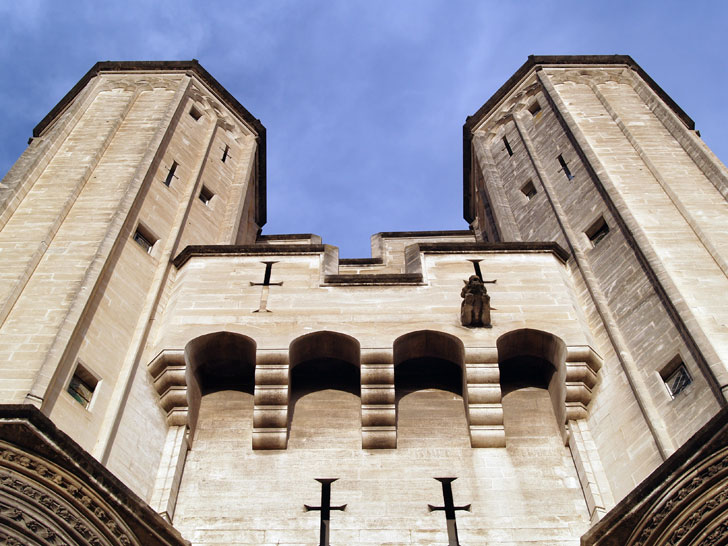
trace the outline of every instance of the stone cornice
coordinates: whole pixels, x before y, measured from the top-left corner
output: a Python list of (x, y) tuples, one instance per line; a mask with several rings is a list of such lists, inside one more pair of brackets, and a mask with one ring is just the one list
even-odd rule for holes
[[(216, 256), (263, 256), (304, 255), (324, 253), (328, 245), (318, 244), (257, 244), (253, 245), (192, 245), (185, 248), (174, 259), (172, 263), (179, 270), (193, 257)], [(434, 243), (415, 243), (411, 246), (424, 253), (460, 254), (465, 253), (551, 253), (564, 263), (570, 258), (568, 252), (555, 242), (510, 242), (488, 243), (453, 242), (438, 242)], [(422, 282), (421, 274), (414, 272), (400, 274), (376, 274), (326, 275), (326, 282), (334, 284), (410, 284)], [(383, 263), (380, 258), (366, 258), (364, 259), (340, 259), (339, 265), (377, 265)], [(417, 280), (411, 275), (419, 275)]]
[(191, 257), (214, 256), (255, 256), (278, 255), (295, 255), (316, 254), (325, 252), (325, 245), (319, 244), (289, 244), (259, 245), (195, 245), (187, 246), (172, 262), (177, 269), (181, 268)]
[(420, 252), (429, 253), (508, 253), (512, 254), (519, 253), (551, 253), (563, 263), (569, 260), (569, 253), (558, 244), (554, 242), (512, 242), (482, 243), (419, 243), (418, 245)]

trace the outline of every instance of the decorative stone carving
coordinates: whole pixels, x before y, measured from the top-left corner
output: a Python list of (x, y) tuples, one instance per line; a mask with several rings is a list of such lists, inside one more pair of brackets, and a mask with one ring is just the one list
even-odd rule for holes
[(121, 90), (126, 91), (150, 91), (157, 89), (175, 90), (180, 84), (182, 80), (181, 75), (175, 75), (161, 76), (132, 74), (128, 75), (124, 74), (120, 75), (105, 74), (101, 73), (97, 89), (98, 92), (105, 91)]
[(610, 546), (616, 544), (628, 546), (697, 545), (724, 545), (728, 528), (728, 460), (728, 408), (724, 408), (705, 425), (641, 484), (584, 535), (581, 542), (583, 546)]
[(576, 69), (553, 71), (548, 72), (548, 77), (554, 85), (558, 85), (566, 83), (581, 84), (587, 84), (590, 82), (598, 84), (603, 84), (609, 82), (621, 84), (633, 85), (634, 81), (631, 70), (626, 68), (608, 70), (601, 68), (597, 70), (593, 69)]
[(225, 131), (229, 133), (236, 142), (240, 142), (247, 137), (253, 136), (253, 133), (246, 124), (231, 114), (228, 108), (218, 101), (213, 98), (204, 89), (193, 83), (188, 92), (188, 96), (198, 104), (202, 110), (214, 118), (220, 127)]
[(0, 410), (0, 543), (5, 544), (68, 546), (167, 546), (187, 544), (172, 527), (167, 524), (96, 461), (60, 432), (37, 410), (23, 406), (3, 406)]
[(492, 327), (490, 312), (490, 298), (483, 282), (477, 275), (471, 275), (468, 281), (464, 281), (465, 285), (460, 293), (463, 300), (461, 307), (461, 321), (463, 326), (472, 327), (484, 327), (488, 328)]
[(493, 113), (486, 122), (477, 127), (474, 131), (480, 134), (484, 134), (489, 139), (497, 138), (500, 133), (500, 128), (513, 118), (512, 117), (515, 113), (524, 109), (531, 103), (533, 98), (541, 91), (542, 87), (538, 80), (533, 83), (527, 85), (513, 95), (496, 110)]
[[(717, 530), (728, 525), (725, 512), (719, 510), (716, 514), (715, 509), (725, 505), (728, 500), (728, 448), (725, 448), (680, 481), (657, 502), (659, 508), (641, 521), (637, 527), (629, 544), (635, 546), (642, 546), (662, 544), (695, 543), (710, 545), (719, 543), (726, 537)], [(700, 535), (707, 535), (694, 542)]]

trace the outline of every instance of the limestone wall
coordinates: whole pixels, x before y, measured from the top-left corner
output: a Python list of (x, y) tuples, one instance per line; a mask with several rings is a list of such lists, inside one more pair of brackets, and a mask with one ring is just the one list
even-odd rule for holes
[[(334, 488), (334, 502), (351, 502), (349, 512), (333, 517), (332, 541), (350, 544), (435, 544), (447, 539), (441, 516), (427, 513), (427, 503), (439, 504), (441, 493), (436, 475), (457, 475), (456, 495), (473, 498), (473, 513), (462, 515), (461, 540), (576, 544), (591, 518), (570, 448), (565, 446), (566, 422), (555, 419), (553, 399), (541, 388), (510, 391), (502, 400), (498, 376), (497, 340), (505, 334), (525, 328), (550, 332), (572, 349), (589, 351), (594, 341), (581, 313), (566, 265), (552, 251), (424, 251), (419, 254), (422, 283), (399, 283), (390, 275), (379, 285), (356, 282), (329, 284), (322, 270), (326, 254), (318, 245), (258, 248), (223, 249), (192, 257), (180, 265), (154, 340), (145, 353), (157, 370), (155, 355), (180, 354), (191, 341), (219, 331), (242, 335), (256, 344), (256, 362), (225, 363), (226, 374), (258, 364), (262, 371), (245, 371), (248, 385), (237, 391), (205, 392), (187, 424), (193, 429), (172, 521), (193, 542), (203, 544), (303, 544), (315, 539), (318, 527), (317, 515), (301, 513), (301, 504), (318, 502), (317, 477), (340, 477)], [(441, 384), (400, 392), (399, 380), (392, 382), (392, 409), (386, 404), (371, 406), (374, 387), (386, 388), (386, 383), (371, 383), (376, 366), (396, 366), (398, 337), (427, 329), (452, 336), (465, 346), (465, 361), (460, 362), (465, 387), (448, 392)], [(361, 375), (347, 392), (330, 383), (329, 373), (314, 374), (315, 385), (302, 393), (295, 378), (277, 386), (267, 373), (289, 367), (289, 347), (307, 334), (330, 331), (350, 336), (362, 356)], [(465, 328), (459, 322), (462, 282), (474, 272), (472, 258), (479, 261), (491, 295), (493, 328)], [(283, 449), (256, 450), (256, 435), (275, 430), (259, 420), (265, 411), (283, 412)], [(370, 434), (390, 434), (396, 428), (396, 449), (365, 449)], [(166, 409), (172, 398), (184, 406), (184, 399), (163, 393), (178, 372), (154, 376)], [(371, 427), (391, 410), (394, 427)], [(268, 261), (274, 261), (269, 287), (260, 286)], [(474, 448), (485, 432), (496, 447)], [(191, 405), (191, 374), (187, 371), (187, 399)], [(182, 407), (167, 415), (177, 424)], [(486, 378), (495, 371), (494, 384), (478, 384)], [(190, 354), (174, 363), (190, 366)], [(503, 441), (493, 442), (500, 426)]]
[[(617, 499), (628, 492), (718, 410), (715, 373), (716, 351), (722, 337), (716, 336), (716, 346), (704, 341), (723, 319), (717, 287), (728, 281), (721, 269), (719, 214), (727, 206), (714, 183), (703, 174), (645, 102), (659, 102), (655, 94), (625, 68), (550, 68), (525, 78), (475, 129), (472, 146), (476, 171), (475, 205), (481, 216), (477, 223), (485, 231), (497, 229), (509, 240), (556, 240), (571, 252), (569, 264), (578, 299), (605, 363), (590, 411), (590, 425)], [(659, 372), (677, 357), (687, 366), (694, 383), (673, 400)], [(609, 232), (595, 243), (589, 237), (602, 218)], [(649, 249), (663, 262), (655, 266)], [(680, 307), (683, 297), (691, 300), (691, 305)], [(603, 89), (604, 105), (595, 89)], [(489, 222), (498, 222), (496, 227), (486, 229)], [(634, 135), (622, 127), (634, 127)]]
[[(152, 318), (170, 272), (170, 261), (183, 243), (232, 242), (238, 235), (240, 222), (255, 235), (254, 213), (244, 213), (246, 196), (254, 199), (256, 138), (250, 127), (211, 93), (205, 82), (188, 72), (116, 72), (112, 70), (98, 72), (45, 129), (6, 178), (8, 191), (3, 193), (0, 251), (6, 261), (0, 274), (0, 353), (5, 361), (1, 389), (3, 402), (36, 403), (60, 427), (146, 499), (150, 495), (167, 430), (149, 375), (138, 364)], [(66, 392), (70, 379), (80, 363), (96, 385), (91, 402), (86, 408)], [(207, 204), (199, 199), (203, 184), (213, 193)], [(148, 244), (142, 247), (137, 239), (140, 232)]]
[(203, 398), (198, 431), (187, 460), (174, 521), (175, 527), (194, 544), (221, 544), (292, 545), (315, 544), (318, 537), (319, 513), (303, 511), (303, 504), (320, 505), (320, 486), (314, 478), (339, 477), (332, 487), (332, 505), (347, 504), (346, 512), (331, 512), (331, 544), (400, 544), (423, 545), (448, 543), (444, 513), (428, 511), (427, 505), (443, 506), (441, 485), (432, 478), (439, 476), (458, 476), (452, 487), (456, 505), (472, 504), (471, 512), (457, 512), (458, 535), (463, 544), (579, 544), (579, 536), (588, 529), (589, 518), (571, 457), (561, 440), (545, 390), (518, 390), (504, 398), (508, 448), (472, 449), (468, 444), (464, 415), (457, 413), (461, 398), (441, 390), (418, 391), (402, 400), (399, 418), (409, 420), (406, 445), (390, 450), (361, 450), (358, 436), (359, 398), (339, 390), (325, 390), (300, 399), (292, 425), (292, 443), (286, 451), (251, 451), (252, 395), (236, 391), (215, 392)]
[[(159, 337), (148, 353), (153, 355), (164, 349), (181, 348), (197, 336), (222, 330), (240, 333), (255, 339), (259, 349), (286, 349), (294, 339), (304, 334), (321, 330), (332, 330), (355, 337), (363, 348), (391, 348), (394, 340), (401, 335), (421, 329), (433, 329), (458, 336), (467, 347), (495, 347), (498, 336), (515, 329), (526, 327), (549, 331), (562, 338), (569, 345), (590, 345), (590, 332), (578, 319), (573, 289), (559, 259), (549, 252), (531, 253), (494, 253), (422, 254), (424, 283), (412, 286), (392, 284), (379, 286), (333, 286), (323, 282), (321, 271), (323, 253), (269, 254), (262, 248), (256, 256), (201, 256), (190, 259), (177, 274), (175, 285), (159, 329)], [(460, 323), (460, 293), (464, 280), (474, 273), (471, 259), (482, 259), (481, 267), (486, 280), (497, 280), (496, 284), (487, 286), (492, 298), (494, 328), (485, 330), (464, 328)], [(265, 270), (264, 261), (278, 261), (272, 268), (271, 282), (283, 282), (280, 286), (270, 286), (266, 313), (254, 313), (260, 306), (262, 287), (250, 283), (262, 283)]]

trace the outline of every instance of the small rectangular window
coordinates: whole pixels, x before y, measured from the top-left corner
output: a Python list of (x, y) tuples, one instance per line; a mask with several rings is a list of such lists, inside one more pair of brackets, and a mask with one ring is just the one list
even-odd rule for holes
[(224, 148), (223, 154), (221, 159), (224, 164), (228, 158), (230, 149), (228, 145), (226, 144)]
[(214, 193), (207, 188), (207, 187), (203, 185), (200, 192), (199, 197), (199, 198), (204, 204), (208, 205), (210, 201), (214, 196)]
[(157, 240), (151, 232), (139, 224), (133, 236), (134, 241), (146, 252), (149, 254), (151, 254), (153, 247)]
[(529, 200), (533, 198), (536, 194), (537, 192), (535, 187), (532, 181), (529, 180), (521, 189), (521, 191)]
[(174, 178), (176, 178), (176, 177), (175, 173), (178, 166), (178, 163), (174, 160), (170, 168), (164, 181), (165, 186), (170, 186)]
[(534, 117), (539, 113), (541, 112), (541, 107), (538, 101), (534, 101), (528, 108), (529, 111), (532, 116), (533, 117)]
[(79, 362), (67, 388), (67, 392), (79, 403), (85, 408), (88, 408), (92, 400), (94, 392), (98, 383), (98, 379)]
[(667, 390), (671, 397), (674, 398), (692, 383), (692, 379), (688, 370), (681, 358), (677, 356), (666, 366), (659, 372), (665, 384)]
[(568, 167), (565, 161), (562, 156), (563, 155), (559, 155), (558, 158), (561, 168), (568, 180), (572, 180), (574, 177)]
[(609, 232), (609, 228), (608, 225), (603, 217), (600, 217), (587, 229), (585, 233), (594, 248)]
[(512, 157), (513, 153), (512, 149), (506, 137), (504, 136), (502, 139), (504, 145), (507, 152), (510, 157), (511, 155)]
[(201, 118), (202, 114), (197, 108), (193, 106), (190, 110), (189, 113), (192, 118), (196, 121), (197, 121)]

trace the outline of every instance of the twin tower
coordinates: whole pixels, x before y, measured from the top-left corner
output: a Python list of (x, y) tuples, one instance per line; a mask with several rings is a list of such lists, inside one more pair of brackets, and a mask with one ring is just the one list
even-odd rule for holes
[[(311, 234), (261, 235), (266, 219), (266, 128), (196, 62), (106, 62), (95, 65), (35, 129), (28, 148), (0, 184), (0, 539), (9, 544), (316, 544), (321, 522), (302, 507), (318, 502), (322, 480), (337, 478), (329, 500), (348, 509), (332, 513), (328, 530), (331, 544), (641, 544), (719, 544), (728, 533), (728, 409), (728, 171), (701, 141), (692, 121), (629, 56), (531, 57), (464, 125), (463, 203), (469, 230), (383, 233), (372, 236), (372, 258), (339, 259), (337, 249)], [(474, 276), (488, 289), (491, 327), (460, 320), (464, 282)], [(440, 478), (447, 476), (457, 504), (471, 504), (470, 512), (457, 512), (457, 532), (426, 505), (443, 503)]]

